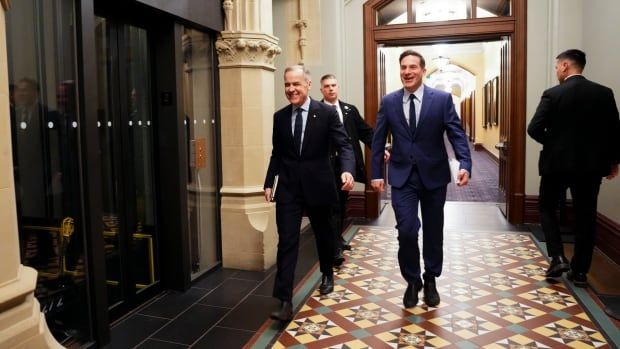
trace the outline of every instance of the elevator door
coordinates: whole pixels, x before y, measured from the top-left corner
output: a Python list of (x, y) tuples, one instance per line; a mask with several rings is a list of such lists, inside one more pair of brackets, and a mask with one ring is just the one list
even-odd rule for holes
[(147, 30), (97, 16), (96, 31), (96, 40), (98, 64), (98, 123), (101, 148), (103, 213), (102, 217), (108, 298), (111, 319), (119, 317), (157, 292), (159, 287), (158, 240), (155, 181), (154, 126), (152, 115), (152, 96), (148, 39)]

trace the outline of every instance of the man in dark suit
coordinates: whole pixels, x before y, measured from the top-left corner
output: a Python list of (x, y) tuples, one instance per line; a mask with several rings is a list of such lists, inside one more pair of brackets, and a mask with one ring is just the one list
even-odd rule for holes
[[(264, 194), (267, 201), (272, 200), (272, 189), (275, 190), (274, 199), (276, 203), (276, 222), (279, 236), (277, 258), (277, 270), (273, 295), (281, 301), (280, 309), (272, 313), (271, 318), (285, 322), (292, 319), (292, 298), (294, 275), (298, 254), (299, 237), (302, 216), (305, 211), (309, 217), (315, 236), (322, 276), (322, 281), (318, 291), (323, 295), (333, 292), (333, 268), (334, 246), (333, 236), (329, 218), (332, 204), (338, 200), (337, 188), (329, 155), (332, 146), (338, 149), (340, 161), (342, 190), (351, 190), (353, 186), (354, 156), (345, 131), (334, 109), (309, 97), (308, 92), (311, 86), (311, 78), (309, 72), (302, 66), (293, 66), (285, 69), (284, 76), (285, 95), (291, 104), (274, 113), (272, 152), (264, 185)], [(278, 177), (277, 187), (273, 188), (276, 174)]]
[[(384, 149), (387, 136), (390, 131), (393, 139), (388, 171), (389, 182), (392, 187), (392, 202), (397, 223), (399, 245), (398, 258), (402, 275), (408, 284), (403, 300), (405, 308), (414, 307), (418, 301), (418, 293), (424, 286), (424, 302), (429, 306), (436, 306), (441, 301), (436, 288), (435, 278), (441, 276), (443, 259), (443, 230), (444, 218), (443, 211), (446, 198), (447, 184), (452, 181), (447, 152), (444, 143), (445, 132), (460, 163), (460, 169), (457, 176), (457, 186), (467, 185), (472, 165), (468, 142), (454, 107), (451, 94), (428, 87), (421, 82), (426, 72), (424, 57), (411, 49), (400, 54), (400, 76), (403, 88), (389, 94), (382, 99), (377, 119), (372, 145), (372, 187), (377, 191), (383, 191), (385, 186), (383, 165)], [(417, 240), (421, 223), (418, 217), (418, 204), (420, 204), (423, 223), (423, 236), (424, 284), (420, 277), (420, 253)]]
[[(547, 249), (551, 262), (546, 274), (547, 278), (560, 277), (564, 271), (569, 271), (568, 277), (577, 287), (587, 287), (587, 273), (590, 267), (595, 241), (595, 233), (598, 195), (602, 178), (612, 179), (618, 175), (618, 165), (620, 161), (620, 148), (617, 143), (620, 133), (620, 122), (617, 106), (611, 89), (588, 80), (582, 74), (586, 61), (586, 53), (575, 49), (570, 49), (559, 54), (556, 58), (556, 75), (560, 84), (545, 91), (527, 130), (532, 138), (543, 145), (539, 160), (539, 173), (541, 177), (539, 193), (539, 207), (542, 227), (545, 235)], [(568, 188), (571, 192), (576, 224), (574, 255), (569, 264), (564, 254), (556, 212), (560, 199)]]
[[(373, 130), (364, 120), (355, 106), (344, 102), (338, 99), (339, 87), (335, 75), (331, 74), (326, 74), (321, 79), (321, 86), (320, 90), (323, 96), (322, 102), (329, 105), (337, 111), (341, 122), (342, 122), (347, 133), (349, 142), (353, 149), (355, 157), (355, 171), (352, 173), (356, 182), (366, 183), (366, 173), (364, 163), (364, 158), (360, 144), (361, 141), (370, 148), (372, 142)], [(336, 249), (334, 264), (339, 267), (345, 260), (343, 250), (350, 250), (351, 248), (341, 236), (344, 226), (344, 221), (349, 191), (344, 190), (339, 190), (339, 202), (334, 205), (331, 218), (331, 222), (334, 232)], [(337, 184), (340, 180), (339, 152), (333, 151), (331, 155), (336, 176)]]

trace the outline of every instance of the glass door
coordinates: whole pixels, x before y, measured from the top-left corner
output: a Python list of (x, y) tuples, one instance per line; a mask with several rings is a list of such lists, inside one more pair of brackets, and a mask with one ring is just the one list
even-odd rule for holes
[(103, 227), (109, 309), (112, 319), (121, 315), (156, 292), (159, 284), (158, 257), (158, 237), (157, 233), (154, 155), (154, 124), (152, 118), (152, 94), (147, 30), (97, 16), (96, 32), (98, 87), (98, 123), (101, 148), (103, 207)]
[(218, 152), (216, 111), (214, 99), (215, 69), (214, 59), (213, 40), (208, 34), (189, 28), (184, 28), (183, 39), (183, 91), (185, 120), (184, 121), (186, 146), (188, 154), (188, 180), (187, 184), (190, 261), (192, 268), (192, 278), (196, 278), (220, 263), (219, 234), (219, 169), (217, 156)]

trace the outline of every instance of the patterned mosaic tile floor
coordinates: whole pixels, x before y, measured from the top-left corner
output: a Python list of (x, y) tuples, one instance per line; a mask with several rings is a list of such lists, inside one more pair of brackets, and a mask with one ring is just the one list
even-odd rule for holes
[(337, 271), (334, 292), (321, 297), (315, 289), (274, 343), (272, 348), (538, 348), (610, 348), (603, 335), (563, 283), (551, 284), (544, 279), (544, 272), (548, 264), (528, 233), (457, 232), (446, 230), (444, 246), (444, 273), (437, 281), (441, 302), (437, 308), (428, 308), (421, 299), (415, 308), (403, 309), (402, 295), (406, 286), (400, 274), (396, 255), (398, 246), (395, 229), (391, 228), (362, 226), (357, 227), (352, 242), (353, 250), (349, 252), (346, 263)]

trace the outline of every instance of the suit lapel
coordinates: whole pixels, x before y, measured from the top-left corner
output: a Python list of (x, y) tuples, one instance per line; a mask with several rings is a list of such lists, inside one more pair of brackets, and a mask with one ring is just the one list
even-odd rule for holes
[(317, 112), (318, 110), (316, 103), (319, 103), (312, 99), (310, 103), (308, 112), (302, 145), (302, 155), (306, 148), (309, 141), (308, 141), (311, 136), (314, 125), (318, 120), (319, 116)]
[(425, 85), (424, 88), (424, 93), (422, 99), (422, 104), (420, 112), (420, 116), (419, 114), (418, 119), (417, 128), (419, 129), (422, 124), (425, 120), (429, 109), (432, 103), (434, 97), (434, 93), (431, 88)]
[(294, 149), (294, 139), (292, 125), (292, 113), (293, 107), (290, 103), (289, 106), (281, 112), (281, 117), (279, 118), (280, 128), (286, 136), (287, 143), (289, 144), (290, 149)]
[(343, 103), (344, 102), (339, 102), (339, 106), (341, 111), (342, 111), (343, 119), (343, 123), (344, 125), (345, 121), (348, 117), (348, 112), (349, 114), (350, 109), (347, 104)]

